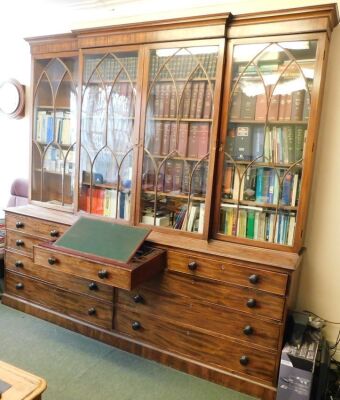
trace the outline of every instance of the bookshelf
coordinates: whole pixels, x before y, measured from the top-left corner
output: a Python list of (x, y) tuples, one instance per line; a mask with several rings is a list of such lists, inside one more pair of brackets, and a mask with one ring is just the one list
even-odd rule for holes
[(38, 60), (35, 60), (34, 77), (32, 148), (32, 179), (31, 200), (72, 208), (74, 204), (76, 149), (77, 118), (78, 76), (78, 56), (69, 56)]
[(250, 42), (243, 40), (230, 45), (231, 56), (226, 77), (229, 87), (229, 91), (225, 98), (224, 107), (226, 111), (221, 132), (224, 149), (220, 158), (220, 165), (223, 173), (219, 182), (218, 197), (219, 201), (214, 219), (219, 221), (215, 228), (217, 238), (246, 242), (256, 241), (256, 246), (291, 247), (297, 243), (296, 232), (301, 206), (301, 194), (305, 173), (309, 174), (309, 165), (305, 163), (307, 143), (314, 130), (309, 124), (312, 90), (317, 67), (317, 41), (312, 39), (283, 38), (262, 41)]

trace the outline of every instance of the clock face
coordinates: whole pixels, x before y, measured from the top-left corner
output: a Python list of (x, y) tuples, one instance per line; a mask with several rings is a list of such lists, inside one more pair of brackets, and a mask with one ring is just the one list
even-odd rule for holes
[(17, 81), (13, 80), (3, 82), (0, 86), (0, 111), (4, 114), (11, 117), (16, 118), (21, 117), (22, 112), (24, 103), (24, 94), (23, 87)]

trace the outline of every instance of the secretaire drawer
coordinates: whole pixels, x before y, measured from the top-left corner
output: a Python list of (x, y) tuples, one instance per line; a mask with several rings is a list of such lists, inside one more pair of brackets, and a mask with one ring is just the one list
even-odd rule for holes
[(277, 350), (280, 331), (280, 324), (262, 321), (249, 315), (207, 303), (168, 293), (158, 293), (140, 288), (141, 289), (130, 292), (122, 290), (117, 290), (117, 303), (128, 307), (134, 309), (138, 312), (150, 314), (163, 318), (169, 319), (174, 322), (179, 321), (184, 324), (205, 330), (211, 333), (216, 333), (223, 336), (235, 338), (253, 344), (257, 344)]
[(194, 276), (204, 277), (234, 284), (258, 289), (285, 296), (288, 278), (287, 274), (274, 272), (240, 265), (229, 260), (224, 262), (219, 260), (201, 257), (174, 251), (168, 251), (168, 266), (169, 270), (175, 271), (188, 274)]
[(46, 238), (48, 240), (55, 240), (65, 232), (69, 227), (66, 225), (51, 222), (39, 219), (17, 214), (6, 212), (6, 228), (8, 229), (17, 230), (21, 232), (30, 234), (32, 235)]
[(7, 230), (6, 233), (6, 247), (9, 248), (13, 249), (16, 251), (20, 252), (29, 256), (33, 256), (33, 245), (37, 245), (43, 241), (43, 239), (41, 238), (37, 238), (27, 235), (20, 233), (16, 231)]
[(159, 348), (166, 349), (191, 358), (205, 364), (226, 370), (238, 372), (273, 383), (275, 372), (276, 352), (271, 352), (263, 350), (258, 350), (233, 340), (218, 338), (211, 335), (200, 332), (196, 330), (171, 323), (151, 315), (142, 315), (126, 307), (118, 306), (115, 315), (115, 329), (133, 337), (151, 344)]
[(72, 275), (57, 271), (52, 268), (43, 267), (33, 263), (33, 261), (28, 257), (6, 250), (5, 261), (6, 269), (40, 279), (56, 286), (62, 288), (82, 294), (84, 294), (107, 301), (112, 302), (113, 300), (113, 287), (82, 278), (76, 277)]
[(226, 283), (218, 283), (215, 281), (194, 277), (187, 276), (182, 274), (167, 272), (144, 284), (143, 287), (148, 288), (154, 291), (162, 291), (176, 294), (190, 298), (204, 301), (223, 306), (250, 314), (254, 316), (260, 316), (279, 321), (281, 321), (283, 317), (285, 298), (245, 287), (234, 286)]
[(67, 315), (102, 327), (108, 329), (112, 329), (113, 305), (87, 296), (83, 296), (76, 294), (57, 288), (34, 279), (7, 271), (6, 276), (5, 289), (7, 294), (17, 296), (44, 306)]
[(118, 263), (107, 264), (99, 261), (93, 260), (80, 256), (62, 252), (51, 247), (35, 246), (34, 251), (34, 262), (39, 265), (50, 268), (52, 267), (56, 270), (67, 273), (93, 281), (98, 282), (118, 288), (130, 290), (146, 279), (149, 279), (164, 268), (165, 264), (165, 254), (163, 250), (155, 249), (153, 253), (145, 256), (146, 259), (144, 263), (140, 261), (129, 263), (127, 267), (123, 266)]

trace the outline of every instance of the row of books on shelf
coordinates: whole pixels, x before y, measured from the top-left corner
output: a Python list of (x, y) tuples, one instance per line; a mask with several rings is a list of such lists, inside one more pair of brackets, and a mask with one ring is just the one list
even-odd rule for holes
[(75, 142), (76, 136), (76, 122), (71, 116), (70, 111), (56, 111), (55, 114), (51, 111), (41, 110), (37, 110), (36, 121), (35, 138), (37, 142), (46, 144), (51, 142), (56, 141), (60, 144), (69, 145)]
[[(153, 79), (157, 74), (157, 79), (164, 79), (171, 80), (171, 76), (176, 79), (187, 79), (197, 66), (193, 78), (200, 78), (215, 77), (217, 62), (217, 53), (209, 52), (211, 53), (200, 54), (194, 55), (190, 54), (190, 49), (188, 49), (184, 55), (182, 49), (180, 54), (174, 52), (173, 56), (169, 58), (165, 57), (159, 57), (157, 54), (157, 50), (153, 53), (150, 59), (150, 65), (149, 69), (150, 75)], [(169, 70), (171, 74), (170, 76)]]
[[(194, 164), (186, 161), (178, 160), (167, 160), (158, 172), (157, 191), (163, 193), (168, 193), (174, 195), (188, 195), (190, 189), (190, 194), (198, 196), (205, 196), (206, 192), (207, 176), (207, 165), (198, 164), (193, 173)], [(155, 191), (156, 185), (156, 173), (151, 167), (149, 163), (144, 166), (142, 180), (142, 189), (145, 191)]]
[(293, 213), (281, 213), (277, 214), (250, 207), (242, 207), (238, 209), (235, 205), (231, 205), (223, 204), (220, 213), (220, 232), (229, 236), (234, 236), (256, 240), (265, 241), (291, 246), (293, 243), (296, 221), (296, 215)]
[(199, 81), (193, 82), (177, 82), (175, 87), (174, 83), (166, 82), (157, 82), (154, 84), (150, 99), (149, 108), (151, 105), (151, 110), (152, 117), (159, 118), (175, 118), (179, 116), (182, 118), (198, 118), (209, 119), (211, 116), (213, 101), (213, 85), (206, 81)]
[(155, 156), (166, 156), (175, 150), (178, 150), (174, 157), (185, 157), (197, 159), (201, 159), (207, 154), (209, 149), (210, 131), (211, 127), (209, 123), (199, 122), (195, 123), (183, 122), (178, 123), (166, 121), (157, 121), (147, 127), (146, 142), (147, 149)]
[(178, 208), (176, 212), (169, 212), (165, 210), (157, 213), (155, 219), (154, 216), (152, 208), (146, 208), (143, 213), (142, 222), (146, 224), (151, 225), (167, 227), (171, 227), (174, 229), (183, 230), (191, 232), (203, 233), (204, 219), (205, 203), (201, 203), (194, 203), (189, 206), (189, 212), (187, 204), (184, 204)]
[(270, 95), (270, 90), (268, 90), (268, 94), (263, 93), (256, 96), (247, 96), (238, 84), (233, 94), (230, 110), (229, 118), (232, 120), (236, 120), (240, 119), (244, 120), (267, 121), (307, 121), (309, 117), (310, 105), (310, 98), (309, 93), (305, 90), (297, 90), (287, 94), (274, 94)]
[(301, 185), (301, 174), (288, 172), (285, 176), (285, 170), (276, 171), (275, 169), (262, 167), (256, 168), (249, 168), (246, 172), (244, 166), (238, 167), (238, 173), (232, 166), (227, 166), (224, 174), (223, 193), (223, 197), (227, 199), (252, 201), (264, 204), (269, 204), (295, 207), (297, 206)]
[[(79, 208), (84, 211), (109, 217), (122, 219), (129, 220), (130, 218), (130, 191), (117, 191), (117, 189), (107, 189), (91, 187), (81, 187), (81, 193), (79, 201)], [(92, 199), (92, 207), (91, 204), (91, 197)]]
[(83, 77), (84, 82), (87, 82), (91, 76), (91, 80), (96, 82), (101, 79), (105, 82), (112, 81), (120, 74), (120, 79), (128, 79), (127, 73), (132, 81), (136, 79), (138, 58), (137, 57), (137, 53), (131, 56), (119, 57), (119, 55), (116, 55), (119, 61), (116, 60), (112, 55), (108, 55), (104, 58), (100, 57), (86, 57), (84, 64)]
[(295, 163), (303, 158), (304, 147), (307, 131), (304, 126), (298, 125), (266, 126), (266, 131), (263, 126), (240, 125), (230, 124), (228, 132), (226, 150), (227, 154), (235, 161), (247, 161), (256, 160), (256, 162), (271, 162), (285, 164)]

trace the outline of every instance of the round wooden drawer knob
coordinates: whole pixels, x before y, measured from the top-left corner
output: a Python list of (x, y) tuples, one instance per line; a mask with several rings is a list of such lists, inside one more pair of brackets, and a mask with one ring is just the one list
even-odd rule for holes
[(52, 257), (49, 257), (48, 259), (48, 263), (51, 265), (55, 265), (57, 261), (56, 258)]
[(253, 330), (252, 326), (248, 325), (246, 325), (243, 330), (243, 332), (245, 335), (249, 335), (253, 334)]
[(16, 246), (20, 246), (20, 247), (24, 246), (24, 241), (20, 239), (18, 240), (16, 240)]
[(16, 261), (15, 261), (14, 265), (16, 266), (14, 267), (21, 268), (24, 266), (24, 265), (22, 261), (18, 260)]
[(253, 284), (257, 284), (259, 281), (259, 276), (255, 274), (253, 274), (249, 276), (249, 282)]
[(256, 307), (256, 300), (252, 298), (248, 299), (246, 304), (248, 308), (252, 308)]
[(136, 331), (140, 329), (141, 327), (141, 323), (137, 321), (134, 321), (132, 324), (132, 329)]
[(197, 268), (197, 263), (194, 261), (190, 262), (188, 264), (188, 269), (192, 271), (195, 271)]
[(59, 236), (59, 232), (56, 230), (51, 230), (50, 232), (50, 236), (54, 238)]
[(88, 309), (88, 315), (92, 316), (96, 314), (96, 309), (93, 307), (92, 307)]
[(24, 288), (24, 284), (22, 283), (17, 283), (16, 286), (17, 291), (18, 290), (22, 290)]
[(15, 225), (17, 229), (23, 228), (24, 227), (24, 223), (20, 221), (17, 221)]
[(101, 270), (98, 272), (98, 276), (100, 279), (104, 279), (108, 277), (108, 272), (105, 270)]
[(96, 283), (95, 282), (91, 282), (88, 286), (89, 290), (96, 291), (94, 290), (98, 290), (98, 287)]
[(133, 301), (136, 303), (144, 303), (144, 299), (142, 295), (138, 294), (137, 294), (133, 296)]
[(248, 365), (249, 361), (249, 359), (246, 355), (242, 355), (240, 358), (240, 360), (239, 360), (241, 365), (245, 366)]

